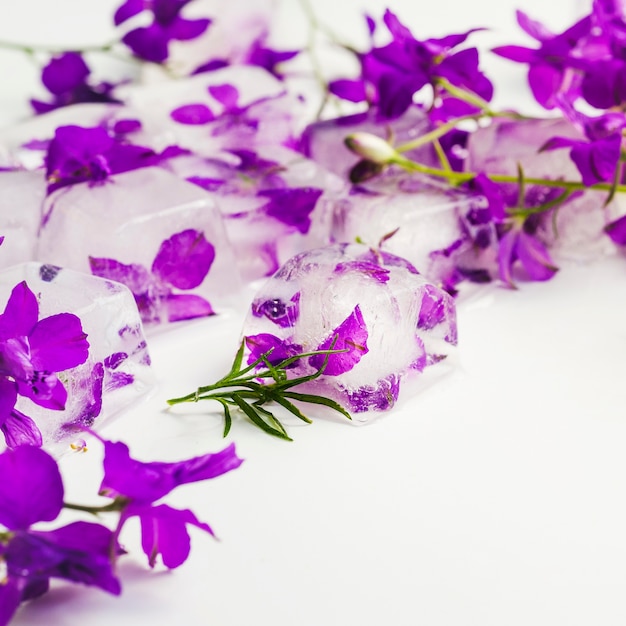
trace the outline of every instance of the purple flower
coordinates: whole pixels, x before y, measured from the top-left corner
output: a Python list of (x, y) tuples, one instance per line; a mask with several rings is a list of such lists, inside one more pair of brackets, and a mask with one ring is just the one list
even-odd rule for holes
[[(457, 35), (451, 35), (439, 39), (417, 40), (392, 12), (386, 10), (383, 20), (393, 40), (383, 47), (374, 47), (368, 52), (360, 56), (362, 75), (360, 80), (338, 80), (331, 83), (331, 92), (353, 101), (368, 100), (377, 106), (377, 111), (382, 119), (393, 119), (403, 114), (413, 102), (413, 95), (426, 85), (435, 85), (439, 78), (444, 78), (459, 87), (470, 90), (486, 100), (490, 100), (493, 94), (493, 88), (490, 82), (478, 68), (478, 51), (473, 48), (451, 53), (452, 49), (462, 44), (473, 30)], [(460, 105), (467, 113), (467, 104)]]
[[(248, 364), (252, 363), (268, 352), (267, 359), (269, 363), (275, 366), (282, 361), (298, 354), (302, 352), (302, 345), (294, 344), (268, 333), (262, 333), (256, 335), (246, 336), (245, 339), (246, 346), (250, 352), (248, 359)], [(298, 361), (294, 361), (289, 367), (292, 368), (298, 366)]]
[(49, 193), (61, 187), (88, 181), (96, 183), (105, 180), (111, 175), (158, 164), (162, 160), (171, 156), (167, 149), (160, 155), (149, 148), (125, 143), (109, 133), (105, 128), (99, 126), (86, 128), (77, 126), (63, 126), (56, 129), (54, 137), (50, 142), (45, 160)]
[(511, 287), (515, 287), (512, 272), (513, 266), (516, 261), (520, 263), (529, 278), (536, 281), (543, 281), (551, 279), (558, 270), (551, 259), (547, 250), (543, 244), (531, 234), (527, 233), (521, 223), (516, 223), (510, 230), (503, 235), (499, 242), (498, 259), (500, 279)]
[(120, 583), (113, 573), (111, 559), (115, 546), (113, 533), (102, 525), (84, 522), (76, 522), (55, 530), (47, 531), (32, 530), (31, 526), (39, 522), (50, 522), (57, 518), (63, 506), (63, 484), (56, 462), (44, 451), (27, 445), (0, 454), (0, 475), (4, 478), (0, 483), (0, 522), (9, 532), (2, 540), (0, 550), (6, 569), (6, 578), (0, 586), (0, 625), (8, 624), (20, 602), (39, 596), (47, 591), (50, 578), (59, 578), (98, 587), (117, 596), (121, 591)]
[(385, 411), (391, 409), (395, 404), (399, 396), (400, 384), (400, 378), (393, 373), (389, 377), (379, 380), (375, 386), (366, 386), (346, 392), (350, 405), (350, 409), (354, 412), (363, 412), (371, 410)]
[(88, 83), (88, 79), (91, 72), (81, 55), (75, 52), (66, 52), (52, 58), (42, 71), (42, 83), (54, 97), (51, 103), (32, 99), (31, 104), (37, 114), (46, 113), (60, 107), (78, 103), (105, 102), (115, 103), (120, 102), (111, 95), (114, 85), (105, 82), (93, 86)]
[(125, 284), (133, 293), (144, 323), (161, 321), (160, 307), (164, 306), (167, 319), (171, 322), (213, 315), (214, 311), (209, 303), (202, 297), (192, 294), (174, 294), (171, 289), (190, 290), (196, 288), (203, 282), (213, 263), (215, 256), (215, 248), (205, 237), (202, 232), (192, 229), (188, 229), (175, 234), (162, 242), (149, 271), (140, 264), (124, 264), (113, 259), (88, 257), (92, 274)]
[(183, 105), (171, 111), (170, 115), (173, 120), (181, 124), (188, 125), (202, 125), (207, 124), (215, 119), (215, 116), (209, 107), (201, 103), (193, 103), (191, 104)]
[(604, 230), (614, 243), (621, 246), (626, 246), (626, 216), (623, 216), (615, 220), (605, 226)]
[(239, 467), (243, 460), (236, 456), (234, 444), (215, 454), (208, 454), (183, 461), (170, 463), (160, 462), (140, 462), (130, 457), (129, 450), (125, 443), (102, 440), (104, 447), (104, 477), (100, 487), (101, 495), (125, 500), (126, 505), (122, 512), (116, 532), (117, 537), (128, 519), (138, 517), (141, 525), (142, 546), (152, 568), (160, 554), (164, 565), (169, 568), (176, 568), (186, 561), (190, 551), (190, 539), (186, 525), (195, 526), (213, 535), (213, 531), (207, 524), (200, 522), (190, 510), (177, 510), (167, 504), (154, 504), (180, 485), (214, 478)]
[(320, 188), (309, 187), (296, 188), (272, 189), (259, 191), (256, 195), (270, 200), (258, 210), (276, 219), (304, 234), (308, 232), (311, 225), (310, 215), (323, 192)]
[(245, 58), (245, 64), (262, 67), (278, 79), (283, 80), (284, 76), (279, 67), (283, 63), (297, 56), (300, 52), (299, 50), (279, 51), (265, 46), (263, 38), (253, 42)]
[(585, 17), (560, 34), (556, 35), (552, 33), (540, 23), (532, 20), (523, 11), (517, 11), (518, 24), (528, 34), (539, 42), (540, 46), (536, 49), (514, 45), (496, 47), (493, 52), (512, 61), (529, 65), (528, 82), (536, 101), (545, 108), (551, 109), (558, 105), (558, 96), (567, 96), (571, 97), (578, 95), (578, 83), (573, 79), (573, 72), (568, 71), (574, 62), (572, 52), (590, 32), (592, 24), (590, 17)]
[(369, 350), (367, 346), (367, 341), (369, 334), (359, 306), (357, 305), (349, 316), (336, 328), (332, 332), (329, 337), (320, 344), (316, 349), (321, 351), (330, 349), (337, 350), (345, 350), (345, 352), (329, 355), (315, 355), (309, 358), (310, 365), (316, 369), (320, 369), (327, 357), (327, 362), (324, 375), (336, 376), (352, 370)]
[(260, 317), (264, 316), (277, 325), (282, 328), (290, 327), (294, 326), (299, 316), (299, 309), (300, 291), (293, 295), (288, 303), (283, 302), (281, 299), (277, 298), (260, 302), (256, 301), (252, 302), (251, 311), (255, 317)]
[(114, 24), (118, 26), (133, 17), (145, 11), (152, 12), (152, 23), (148, 26), (143, 26), (131, 30), (123, 36), (122, 40), (132, 51), (137, 57), (156, 63), (163, 63), (168, 57), (168, 45), (171, 40), (177, 40), (184, 41), (194, 39), (203, 34), (211, 23), (210, 19), (204, 18), (192, 20), (181, 17), (179, 12), (192, 0), (126, 0), (116, 11), (114, 17)]
[(61, 313), (39, 320), (39, 309), (37, 298), (24, 281), (13, 289), (4, 311), (0, 316), (0, 392), (0, 424), (9, 445), (29, 442), (35, 445), (41, 445), (41, 435), (32, 420), (14, 408), (18, 395), (26, 397), (39, 406), (54, 410), (64, 410), (67, 397), (67, 391), (55, 373), (76, 367), (86, 361), (89, 353), (89, 344), (78, 317), (69, 313)]

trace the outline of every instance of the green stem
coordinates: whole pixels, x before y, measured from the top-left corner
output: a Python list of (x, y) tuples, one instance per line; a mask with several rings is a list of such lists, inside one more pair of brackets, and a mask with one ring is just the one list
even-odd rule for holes
[(66, 502), (63, 503), (63, 507), (67, 509), (85, 512), (95, 515), (102, 513), (113, 512), (119, 512), (127, 505), (128, 501), (124, 498), (116, 498), (107, 505), (97, 506), (82, 505)]
[(100, 45), (88, 46), (81, 48), (62, 47), (49, 45), (33, 44), (23, 44), (12, 42), (0, 41), (0, 49), (15, 50), (30, 55), (37, 53), (60, 54), (68, 51), (72, 51), (80, 53), (95, 52), (109, 53), (119, 41), (115, 40), (105, 44)]
[[(424, 165), (398, 155), (390, 163), (398, 165), (407, 171), (417, 172), (440, 178), (444, 178), (453, 184), (458, 184), (469, 181), (479, 175), (475, 172), (462, 172), (448, 171)], [(581, 190), (595, 190), (610, 191), (614, 186), (612, 183), (597, 183), (590, 186), (586, 186), (580, 181), (545, 179), (532, 177), (528, 177), (524, 178), (525, 184), (534, 184), (554, 188), (560, 188), (572, 191)], [(484, 173), (492, 182), (518, 184), (519, 180), (518, 176)], [(615, 185), (615, 192), (626, 193), (626, 185)]]

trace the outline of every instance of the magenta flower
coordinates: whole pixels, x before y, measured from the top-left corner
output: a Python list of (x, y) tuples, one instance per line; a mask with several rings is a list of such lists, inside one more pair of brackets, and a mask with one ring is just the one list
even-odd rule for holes
[[(293, 344), (274, 335), (269, 333), (262, 333), (260, 334), (247, 336), (244, 338), (246, 346), (250, 352), (247, 362), (249, 365), (256, 361), (263, 355), (270, 352), (267, 356), (268, 362), (275, 366), (281, 362), (302, 352), (302, 346), (297, 344)], [(296, 367), (299, 363), (299, 360), (289, 365), (287, 369)], [(259, 367), (265, 367), (262, 363)]]
[(39, 308), (36, 296), (28, 287), (25, 281), (13, 289), (4, 311), (0, 316), (0, 424), (8, 444), (29, 443), (41, 446), (41, 435), (32, 420), (14, 408), (18, 395), (26, 397), (39, 406), (54, 410), (64, 410), (68, 392), (55, 374), (77, 366), (88, 360), (89, 344), (78, 317), (69, 313), (62, 313), (39, 320)]
[(604, 230), (614, 243), (621, 246), (626, 246), (626, 215), (613, 221), (605, 226)]
[(114, 17), (114, 24), (118, 26), (133, 17), (145, 11), (152, 13), (152, 23), (148, 26), (143, 26), (131, 30), (123, 36), (122, 40), (132, 51), (138, 57), (156, 63), (163, 63), (168, 57), (168, 48), (170, 40), (177, 40), (184, 41), (194, 39), (203, 34), (211, 23), (210, 19), (204, 18), (191, 20), (182, 17), (179, 12), (192, 0), (126, 0), (116, 11)]
[(50, 522), (57, 518), (63, 507), (63, 484), (56, 462), (45, 452), (37, 448), (23, 446), (0, 454), (0, 475), (4, 478), (0, 482), (0, 523), (9, 531), (0, 538), (0, 555), (6, 567), (6, 578), (0, 586), (0, 626), (6, 626), (21, 602), (41, 595), (47, 591), (50, 578), (59, 578), (98, 587), (116, 596), (121, 592), (120, 583), (112, 571), (111, 554), (115, 551), (114, 534), (105, 527), (95, 523), (76, 522), (55, 530), (47, 531), (32, 530), (31, 526), (39, 522)]
[(180, 566), (187, 558), (190, 552), (190, 539), (186, 525), (192, 525), (212, 535), (213, 531), (207, 524), (200, 522), (190, 510), (177, 510), (167, 504), (154, 504), (180, 485), (214, 478), (237, 468), (243, 461), (236, 456), (234, 444), (215, 454), (208, 454), (183, 461), (170, 463), (160, 462), (144, 463), (131, 458), (128, 447), (123, 443), (101, 440), (104, 445), (104, 476), (100, 489), (101, 495), (124, 500), (125, 504), (116, 532), (117, 537), (128, 519), (138, 517), (141, 525), (142, 547), (153, 568), (160, 553), (164, 565), (170, 569)]
[(537, 281), (545, 281), (551, 279), (558, 270), (551, 259), (545, 246), (531, 234), (525, 232), (522, 224), (517, 222), (500, 240), (498, 254), (499, 273), (501, 280), (511, 287), (515, 286), (512, 275), (514, 262), (518, 261), (530, 279)]
[(113, 85), (109, 83), (102, 83), (92, 86), (88, 81), (91, 71), (80, 54), (75, 52), (66, 52), (60, 55), (53, 57), (43, 69), (41, 79), (43, 84), (53, 97), (52, 101), (48, 102), (31, 99), (31, 104), (37, 114), (46, 113), (60, 107), (78, 103), (104, 102), (119, 103), (112, 95)]
[(215, 257), (215, 247), (207, 240), (202, 232), (192, 229), (188, 229), (175, 234), (162, 242), (150, 270), (139, 264), (124, 264), (114, 259), (89, 257), (90, 268), (93, 275), (123, 283), (130, 289), (134, 296), (143, 322), (160, 322), (163, 308), (168, 321), (172, 322), (213, 315), (214, 311), (208, 301), (198, 295), (173, 293), (173, 289), (188, 290), (196, 288), (203, 282), (211, 267)]

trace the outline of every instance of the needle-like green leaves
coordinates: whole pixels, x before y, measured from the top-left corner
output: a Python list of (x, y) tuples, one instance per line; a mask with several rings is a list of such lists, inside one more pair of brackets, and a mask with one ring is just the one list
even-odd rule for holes
[[(324, 396), (293, 391), (294, 387), (314, 380), (322, 375), (327, 365), (329, 356), (346, 350), (336, 350), (332, 349), (302, 353), (288, 358), (274, 365), (269, 362), (270, 349), (249, 365), (242, 367), (246, 342), (242, 342), (237, 352), (230, 370), (225, 376), (213, 384), (201, 387), (188, 395), (167, 400), (169, 405), (206, 400), (212, 400), (220, 403), (224, 413), (224, 437), (228, 434), (232, 425), (231, 408), (239, 409), (251, 422), (267, 433), (285, 440), (291, 440), (284, 427), (268, 406), (279, 405), (306, 423), (312, 422), (292, 401), (326, 406), (351, 419), (350, 414), (337, 402)], [(288, 379), (287, 370), (297, 360), (323, 354), (325, 357), (321, 367), (312, 373)]]

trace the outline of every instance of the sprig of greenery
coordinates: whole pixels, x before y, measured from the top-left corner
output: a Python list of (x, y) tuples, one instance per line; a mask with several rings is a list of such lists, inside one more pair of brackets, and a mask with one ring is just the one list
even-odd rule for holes
[[(229, 372), (215, 383), (199, 388), (194, 392), (184, 396), (167, 400), (168, 405), (172, 405), (203, 400), (212, 400), (220, 403), (224, 412), (224, 428), (223, 435), (227, 437), (232, 425), (231, 408), (239, 409), (252, 423), (268, 434), (291, 441), (283, 425), (267, 406), (273, 403), (279, 405), (306, 423), (312, 422), (292, 401), (328, 406), (351, 420), (351, 414), (334, 400), (323, 396), (293, 391), (293, 388), (319, 378), (326, 368), (330, 355), (347, 351), (333, 349), (337, 338), (335, 337), (330, 349), (301, 353), (285, 359), (275, 365), (270, 364), (269, 357), (273, 349), (268, 350), (248, 366), (242, 367), (245, 345), (245, 340), (241, 343)], [(286, 370), (299, 359), (307, 358), (316, 355), (324, 355), (323, 363), (314, 373), (289, 379)], [(265, 383), (266, 379), (274, 382)], [(263, 365), (264, 369), (256, 370)]]

